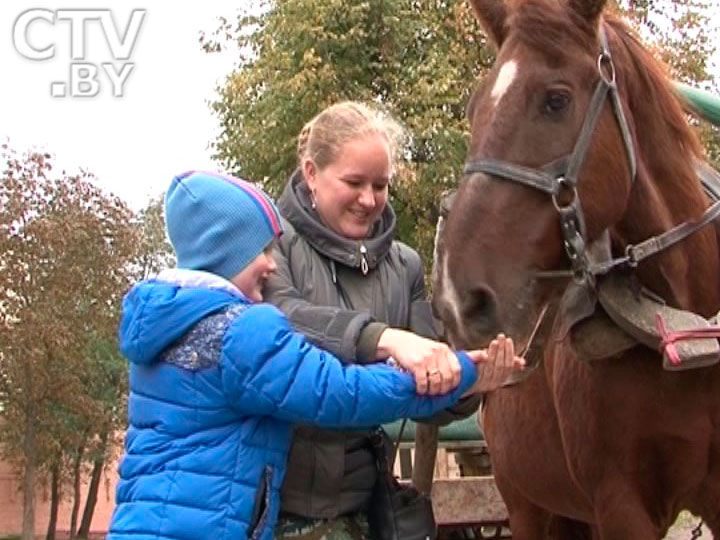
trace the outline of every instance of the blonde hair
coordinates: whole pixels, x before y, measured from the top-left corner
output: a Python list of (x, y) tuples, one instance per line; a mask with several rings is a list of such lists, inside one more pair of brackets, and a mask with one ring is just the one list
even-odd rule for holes
[(384, 112), (359, 102), (347, 101), (332, 105), (318, 114), (304, 126), (299, 135), (297, 149), (298, 164), (301, 168), (304, 160), (310, 158), (318, 169), (323, 169), (337, 159), (341, 147), (348, 142), (364, 136), (379, 134), (387, 140), (390, 151), (390, 156), (393, 172), (396, 168), (404, 144), (405, 134), (401, 125)]

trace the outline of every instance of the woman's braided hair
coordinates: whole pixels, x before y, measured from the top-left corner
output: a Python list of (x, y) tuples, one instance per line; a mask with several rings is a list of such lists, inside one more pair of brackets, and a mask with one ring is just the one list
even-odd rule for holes
[(301, 168), (304, 161), (310, 158), (318, 169), (322, 169), (335, 161), (342, 146), (348, 142), (361, 137), (378, 134), (384, 137), (388, 142), (393, 171), (400, 157), (400, 152), (404, 145), (405, 134), (401, 126), (387, 114), (366, 104), (352, 101), (345, 101), (333, 105), (325, 109), (304, 125), (298, 137), (297, 154), (298, 164)]

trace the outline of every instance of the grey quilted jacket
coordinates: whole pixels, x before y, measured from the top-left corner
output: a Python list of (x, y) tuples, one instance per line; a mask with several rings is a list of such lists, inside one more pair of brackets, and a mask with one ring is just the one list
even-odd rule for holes
[[(279, 269), (266, 285), (265, 298), (286, 313), (296, 330), (302, 332), (314, 343), (350, 363), (372, 363), (379, 336), (387, 326), (409, 329), (426, 337), (436, 337), (431, 311), (425, 296), (423, 271), (419, 255), (407, 245), (394, 240), (395, 214), (388, 204), (370, 238), (362, 242), (346, 239), (326, 227), (311, 207), (308, 188), (297, 170), (277, 203), (286, 228), (274, 252)], [(363, 509), (368, 501), (376, 476), (376, 468), (368, 444), (366, 431), (330, 431), (299, 425), (295, 430), (287, 474), (282, 493), (282, 511), (308, 517), (329, 518)], [(433, 418), (433, 423), (444, 423), (468, 415), (477, 409), (477, 400), (465, 401)]]

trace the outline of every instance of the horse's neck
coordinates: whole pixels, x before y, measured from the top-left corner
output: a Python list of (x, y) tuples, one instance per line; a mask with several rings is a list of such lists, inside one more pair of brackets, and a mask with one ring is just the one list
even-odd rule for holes
[[(715, 227), (711, 225), (683, 240), (675, 246), (649, 258), (638, 267), (638, 274), (644, 285), (663, 297), (672, 306), (693, 311), (707, 316), (715, 315), (720, 307), (720, 255)], [(615, 233), (623, 244), (640, 242), (666, 231), (683, 222), (698, 218), (707, 206), (707, 202), (693, 173), (685, 173), (685, 178), (678, 171), (664, 170), (662, 166), (655, 165), (652, 170), (642, 165), (638, 172), (637, 183), (625, 216)], [(675, 189), (681, 185), (692, 186), (687, 189)]]

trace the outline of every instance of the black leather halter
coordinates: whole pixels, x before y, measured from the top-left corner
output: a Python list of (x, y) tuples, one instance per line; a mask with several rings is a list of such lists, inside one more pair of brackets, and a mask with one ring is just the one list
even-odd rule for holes
[[(642, 260), (678, 242), (716, 219), (720, 214), (720, 202), (713, 204), (698, 221), (683, 223), (661, 234), (634, 245), (627, 245), (624, 256), (596, 261), (588, 255), (584, 217), (577, 191), (578, 177), (606, 98), (609, 96), (625, 147), (631, 175), (631, 183), (635, 183), (637, 164), (632, 138), (618, 93), (615, 70), (605, 30), (602, 26), (600, 32), (600, 53), (597, 60), (599, 79), (592, 97), (578, 138), (571, 154), (565, 158), (557, 160), (538, 169), (531, 168), (495, 159), (477, 159), (466, 162), (464, 169), (464, 176), (482, 173), (501, 179), (512, 181), (546, 193), (551, 196), (553, 204), (560, 217), (564, 248), (571, 266), (568, 270), (539, 271), (535, 275), (539, 278), (553, 278), (572, 277), (577, 283), (593, 287), (596, 276), (604, 274), (621, 265), (635, 266)], [(560, 199), (569, 192), (571, 201), (563, 204)], [(602, 234), (602, 241), (609, 242), (608, 234)], [(609, 253), (609, 244), (601, 252)]]

